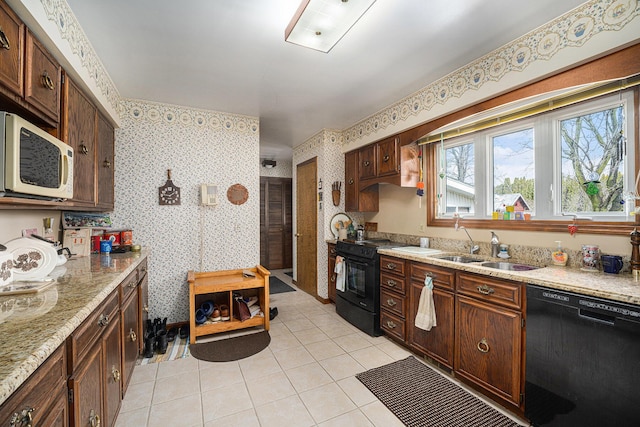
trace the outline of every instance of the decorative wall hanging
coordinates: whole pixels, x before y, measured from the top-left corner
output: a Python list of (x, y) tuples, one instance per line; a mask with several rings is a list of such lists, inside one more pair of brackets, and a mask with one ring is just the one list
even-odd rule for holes
[(167, 169), (167, 179), (166, 184), (158, 188), (159, 200), (159, 205), (180, 205), (181, 201), (180, 196), (180, 188), (174, 185), (171, 179), (171, 169)]
[(341, 182), (339, 181), (335, 181), (332, 185), (332, 197), (333, 205), (335, 206), (339, 206), (340, 202), (341, 194)]
[(227, 197), (230, 202), (235, 205), (241, 205), (245, 203), (248, 199), (248, 190), (243, 185), (239, 184), (235, 184), (230, 186), (227, 192)]

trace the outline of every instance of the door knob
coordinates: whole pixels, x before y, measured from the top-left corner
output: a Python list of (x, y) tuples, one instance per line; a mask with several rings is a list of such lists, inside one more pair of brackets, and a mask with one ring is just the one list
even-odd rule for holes
[(302, 235), (298, 233), (297, 234), (296, 232), (295, 237), (301, 237)]

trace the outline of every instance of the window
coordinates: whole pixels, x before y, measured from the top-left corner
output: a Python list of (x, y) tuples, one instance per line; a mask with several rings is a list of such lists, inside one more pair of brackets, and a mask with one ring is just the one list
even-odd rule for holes
[(437, 218), (449, 218), (455, 213), (465, 213), (467, 217), (478, 219), (504, 218), (505, 211), (519, 219), (526, 216), (536, 220), (567, 220), (566, 215), (575, 215), (599, 221), (635, 221), (633, 214), (638, 189), (635, 188), (633, 90), (609, 96), (494, 127), (442, 142), (437, 150), (438, 173)]

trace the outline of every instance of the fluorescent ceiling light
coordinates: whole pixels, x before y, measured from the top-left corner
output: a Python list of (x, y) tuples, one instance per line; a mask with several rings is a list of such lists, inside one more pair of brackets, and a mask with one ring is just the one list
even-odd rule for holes
[(303, 0), (285, 31), (285, 41), (306, 47), (326, 53), (330, 51), (335, 45), (350, 29), (371, 6), (376, 0)]

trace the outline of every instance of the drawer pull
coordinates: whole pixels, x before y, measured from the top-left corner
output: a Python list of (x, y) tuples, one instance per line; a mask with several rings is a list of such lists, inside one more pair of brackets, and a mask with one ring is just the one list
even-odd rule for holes
[(386, 324), (387, 322), (387, 327), (391, 328), (392, 329), (396, 328), (397, 325), (392, 321), (387, 321)]
[(387, 263), (386, 268), (390, 270), (393, 270), (398, 266), (394, 263)]
[(489, 295), (495, 292), (494, 289), (485, 284), (481, 286), (478, 286), (477, 288), (478, 292), (484, 295)]
[(89, 151), (87, 146), (83, 143), (81, 143), (80, 146), (80, 152), (85, 155), (87, 155)]
[(109, 323), (109, 316), (104, 314), (101, 314), (97, 322), (100, 327), (104, 327), (108, 325)]
[(55, 89), (55, 85), (53, 80), (49, 75), (47, 71), (45, 70), (42, 75), (42, 83), (44, 87), (50, 90), (54, 90)]
[(371, 162), (370, 164), (370, 161), (366, 160), (363, 163), (364, 167), (366, 167), (370, 166)]
[(392, 299), (390, 297), (387, 301), (387, 305), (391, 307), (395, 306), (396, 305), (398, 304)]
[(394, 280), (390, 279), (388, 279), (386, 283), (389, 287), (396, 287), (394, 286), (398, 283)]
[(352, 178), (350, 178), (348, 182), (349, 185), (353, 185), (354, 183), (354, 179)]
[(486, 338), (482, 338), (478, 344), (477, 343), (477, 348), (480, 352), (487, 353), (489, 352), (490, 348), (487, 342)]
[(0, 44), (4, 49), (9, 50), (10, 50), (10, 44), (9, 40), (6, 35), (2, 29), (1, 25), (0, 27)]
[(99, 427), (101, 423), (101, 421), (99, 415), (95, 413), (96, 412), (92, 409), (89, 416), (89, 423), (90, 427)]
[(389, 155), (385, 155), (383, 158), (383, 162), (388, 162), (390, 158), (390, 156)]
[(132, 342), (135, 342), (137, 340), (137, 336), (133, 329), (131, 328), (129, 332), (129, 336)]
[(136, 281), (132, 281), (128, 283), (127, 286), (127, 287), (131, 288), (135, 288), (137, 286), (135, 282)]
[(115, 365), (112, 368), (112, 375), (113, 379), (115, 382), (119, 382), (121, 378), (121, 374), (119, 370), (117, 369)]
[(20, 413), (15, 412), (12, 416), (10, 420), (10, 427), (32, 427), (32, 413), (36, 408), (30, 407), (22, 410)]

